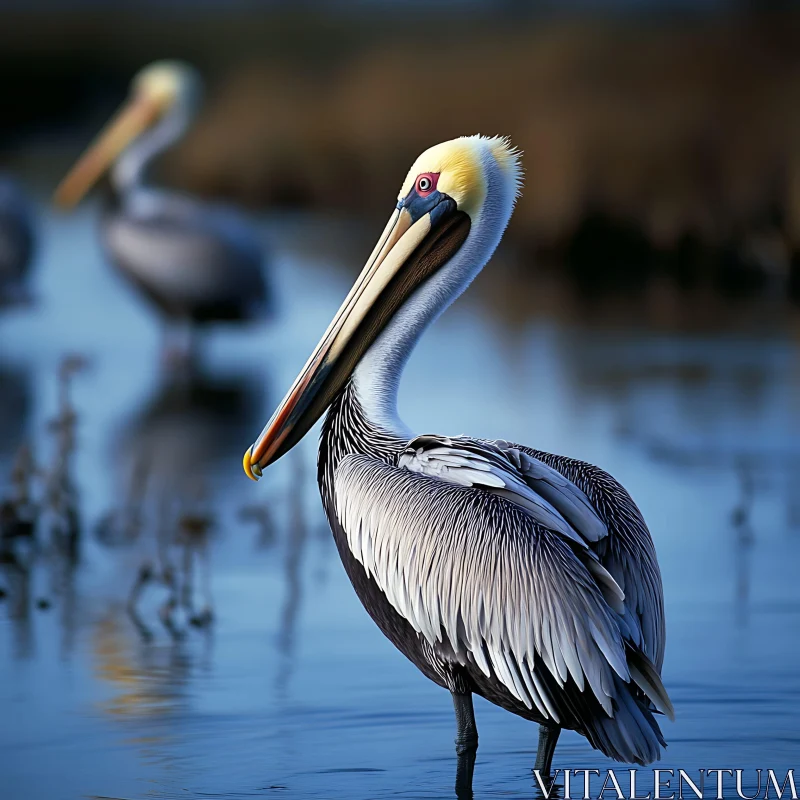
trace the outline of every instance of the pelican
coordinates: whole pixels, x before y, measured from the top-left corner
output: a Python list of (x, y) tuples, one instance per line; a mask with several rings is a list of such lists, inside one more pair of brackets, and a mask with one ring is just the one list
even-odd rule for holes
[(16, 182), (6, 176), (0, 175), (0, 305), (10, 304), (26, 298), (25, 283), (34, 252), (34, 234), (31, 209), (26, 198)]
[(507, 139), (469, 136), (440, 144), (422, 153), (407, 175), (392, 216), (357, 281), (290, 390), (244, 458), (244, 470), (253, 479), (294, 446), (325, 411), (318, 461), (318, 482), (324, 506), (343, 565), (363, 605), (386, 637), (430, 679), (451, 692), (455, 710), (459, 759), (475, 754), (478, 739), (472, 700), (473, 693), (540, 726), (535, 769), (549, 775), (560, 729), (574, 729), (611, 759), (644, 765), (658, 759), (665, 743), (655, 714), (674, 714), (660, 675), (665, 642), (662, 584), (654, 546), (640, 511), (621, 485), (597, 466), (509, 442), (411, 432), (397, 415), (397, 395), (401, 372), (422, 332), (465, 289), (494, 252), (510, 218), (521, 184), (520, 156)]
[(110, 166), (111, 197), (101, 222), (102, 240), (111, 262), (169, 321), (187, 327), (192, 323), (248, 320), (262, 315), (268, 306), (268, 292), (262, 271), (262, 249), (257, 234), (231, 209), (208, 205), (188, 196), (153, 187), (145, 182), (145, 171), (152, 160), (180, 138), (191, 123), (201, 95), (200, 78), (191, 66), (177, 61), (159, 61), (147, 67), (134, 76), (129, 100), (58, 186), (54, 199), (62, 208), (73, 208)]

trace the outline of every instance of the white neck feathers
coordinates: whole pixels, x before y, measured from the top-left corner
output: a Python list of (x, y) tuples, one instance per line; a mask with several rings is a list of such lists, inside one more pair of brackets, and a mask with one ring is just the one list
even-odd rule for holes
[(179, 100), (157, 124), (130, 145), (116, 161), (111, 172), (111, 179), (115, 189), (122, 195), (127, 195), (142, 187), (147, 166), (153, 159), (180, 139), (191, 123), (192, 111), (188, 102)]
[(509, 221), (516, 196), (516, 178), (506, 174), (488, 148), (484, 148), (482, 156), (484, 178), (486, 182), (486, 199), (478, 214), (473, 216), (470, 232), (455, 256), (422, 284), (416, 290), (399, 310), (363, 356), (353, 373), (353, 380), (359, 400), (369, 419), (392, 434), (409, 438), (413, 435), (398, 416), (397, 399), (401, 375), (410, 355), (423, 332), (467, 287), (493, 254)]

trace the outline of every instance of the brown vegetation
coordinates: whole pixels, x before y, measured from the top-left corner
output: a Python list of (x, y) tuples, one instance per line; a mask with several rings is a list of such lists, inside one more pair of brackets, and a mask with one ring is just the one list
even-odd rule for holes
[[(588, 209), (600, 210), (615, 219), (636, 221), (652, 244), (676, 246), (687, 233), (717, 245), (777, 228), (791, 247), (800, 243), (800, 85), (800, 21), (783, 17), (751, 21), (709, 21), (663, 26), (628, 23), (551, 23), (513, 35), (424, 38), (376, 47), (321, 73), (305, 74), (294, 65), (257, 62), (233, 73), (214, 95), (205, 115), (173, 163), (173, 175), (191, 189), (246, 197), (255, 202), (295, 202), (326, 208), (387, 208), (413, 156), (431, 143), (468, 132), (508, 133), (525, 152), (526, 186), (512, 229), (519, 237), (545, 247), (566, 240), (576, 229)], [(780, 247), (769, 244), (778, 261), (786, 261)]]

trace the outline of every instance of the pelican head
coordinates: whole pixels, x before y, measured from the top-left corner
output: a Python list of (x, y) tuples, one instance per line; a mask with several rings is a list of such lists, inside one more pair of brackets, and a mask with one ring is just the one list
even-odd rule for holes
[[(513, 209), (521, 178), (519, 156), (507, 139), (472, 136), (453, 140), (431, 147), (416, 160), (402, 186), (393, 213), (359, 277), (297, 379), (255, 443), (246, 451), (243, 463), (246, 474), (256, 480), (264, 469), (297, 444), (337, 396), (373, 344), (392, 326), (393, 350), (406, 357), (421, 329), (457, 296), (487, 261), (500, 239)], [(402, 312), (413, 306), (413, 315)]]
[(201, 92), (201, 81), (196, 71), (189, 65), (183, 62), (170, 60), (156, 62), (142, 69), (132, 80), (129, 98), (115, 116), (106, 126), (58, 186), (54, 196), (55, 202), (63, 208), (70, 208), (76, 205), (102, 175), (136, 139), (171, 112), (182, 111), (186, 114), (191, 113), (198, 104)]

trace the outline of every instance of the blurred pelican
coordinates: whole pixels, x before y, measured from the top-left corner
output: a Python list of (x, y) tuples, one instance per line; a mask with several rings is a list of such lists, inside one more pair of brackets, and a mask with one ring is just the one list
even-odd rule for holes
[[(318, 479), (324, 505), (342, 561), (359, 598), (385, 635), (429, 678), (452, 693), (458, 729), (459, 782), (470, 783), (477, 742), (472, 693), (541, 725), (536, 767), (548, 773), (561, 728), (575, 729), (611, 759), (646, 764), (658, 759), (664, 740), (654, 713), (673, 713), (660, 677), (665, 639), (661, 578), (653, 543), (639, 510), (623, 487), (599, 467), (508, 442), (412, 433), (396, 414), (401, 372), (422, 332), (467, 286), (492, 255), (511, 216), (521, 177), (519, 154), (503, 139), (474, 136), (443, 143), (423, 153), (409, 172), (391, 218), (359, 278), (295, 383), (243, 460), (246, 473), (253, 478), (296, 444), (326, 410), (318, 459)], [(447, 380), (448, 364), (434, 378)]]
[(248, 320), (265, 315), (269, 305), (268, 288), (262, 272), (262, 249), (256, 232), (231, 210), (209, 205), (191, 197), (150, 186), (144, 181), (149, 162), (178, 140), (191, 124), (201, 97), (201, 82), (193, 67), (177, 61), (161, 61), (146, 67), (133, 78), (130, 99), (59, 185), (54, 197), (58, 205), (68, 209), (75, 205), (110, 166), (111, 199), (101, 221), (103, 243), (112, 263), (169, 321), (189, 330), (192, 323)]
[(0, 175), (0, 305), (11, 304), (26, 299), (25, 283), (32, 260), (34, 249), (34, 232), (30, 205), (17, 183), (8, 176)]

